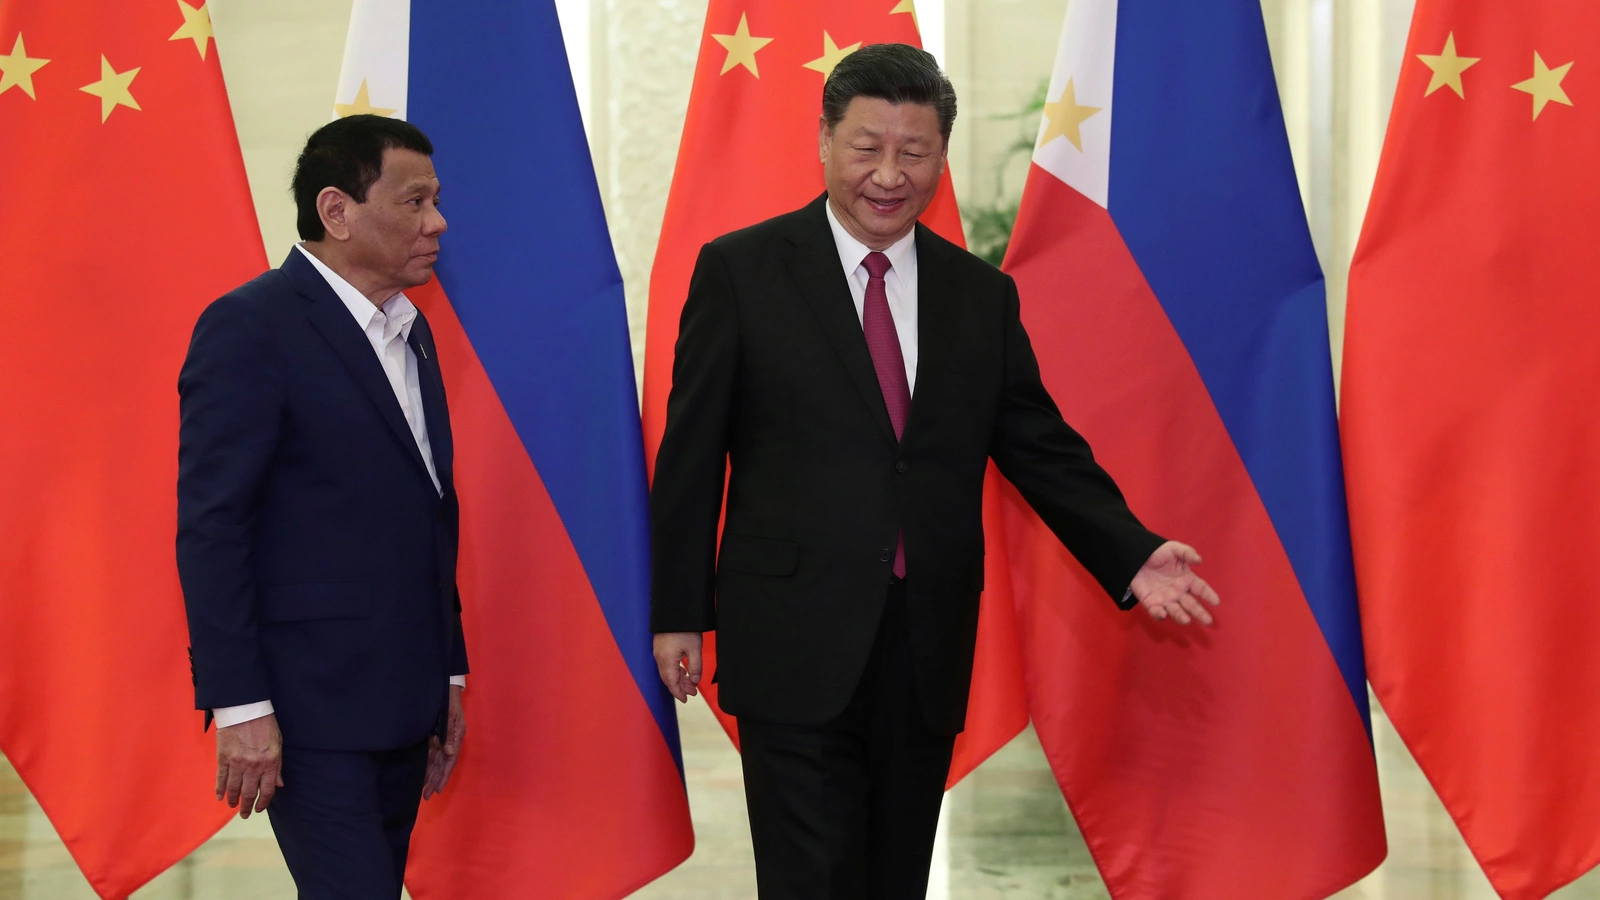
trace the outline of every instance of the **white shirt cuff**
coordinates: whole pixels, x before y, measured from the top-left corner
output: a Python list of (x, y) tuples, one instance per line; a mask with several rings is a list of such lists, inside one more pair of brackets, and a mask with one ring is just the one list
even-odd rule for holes
[(270, 700), (218, 709), (213, 710), (214, 719), (218, 728), (229, 727), (273, 714), (274, 708)]
[(466, 675), (456, 675), (449, 678), (450, 685), (462, 687), (464, 689), (466, 685)]

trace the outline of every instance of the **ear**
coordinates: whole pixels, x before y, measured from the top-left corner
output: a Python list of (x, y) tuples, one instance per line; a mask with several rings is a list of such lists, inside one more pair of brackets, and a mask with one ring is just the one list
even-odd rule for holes
[(348, 216), (354, 204), (350, 197), (339, 189), (331, 186), (325, 188), (318, 194), (316, 204), (318, 212), (328, 238), (340, 241), (348, 240), (350, 236)]
[(828, 125), (825, 116), (819, 116), (819, 134), (818, 139), (819, 161), (826, 163), (832, 138), (832, 132)]

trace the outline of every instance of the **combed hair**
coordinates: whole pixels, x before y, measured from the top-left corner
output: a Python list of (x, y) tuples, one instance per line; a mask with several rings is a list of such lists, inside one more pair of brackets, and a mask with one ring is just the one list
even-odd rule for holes
[(390, 149), (410, 150), (432, 157), (433, 144), (419, 128), (405, 121), (376, 115), (364, 114), (337, 119), (318, 129), (309, 138), (297, 161), (291, 187), (297, 210), (297, 230), (302, 241), (321, 241), (326, 235), (317, 206), (317, 196), (327, 187), (338, 188), (359, 203), (365, 203), (369, 188), (381, 177), (384, 152)]
[(930, 52), (905, 44), (876, 44), (866, 46), (847, 56), (836, 65), (824, 83), (822, 104), (824, 120), (831, 131), (842, 120), (852, 100), (858, 97), (882, 99), (893, 104), (913, 103), (934, 107), (939, 119), (941, 136), (948, 143), (957, 111), (956, 95), (952, 85)]

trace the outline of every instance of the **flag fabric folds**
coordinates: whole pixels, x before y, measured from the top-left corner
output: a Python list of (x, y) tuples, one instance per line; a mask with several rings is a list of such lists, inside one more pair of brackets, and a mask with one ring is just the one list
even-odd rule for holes
[(430, 135), (448, 226), (434, 283), (408, 293), (425, 312), (436, 336), (455, 430), (457, 483), (463, 509), (459, 577), (472, 670), (464, 697), (468, 731), (460, 761), (444, 794), (423, 804), (405, 881), (415, 898), (623, 897), (685, 859), (693, 847), (673, 708), (654, 668), (648, 625), (647, 490), (622, 280), (614, 257), (553, 2), (357, 0), (334, 111), (402, 116)]
[[(700, 246), (721, 235), (803, 206), (825, 188), (816, 145), (823, 83), (839, 60), (865, 44), (896, 42), (920, 45), (912, 0), (821, 0), (809, 4), (780, 0), (711, 0), (667, 208), (651, 277), (645, 361), (643, 419), (650, 466), (663, 432), (679, 318)], [(1015, 651), (1016, 625), (1009, 601), (1009, 574), (998, 538), (998, 476), (991, 468), (984, 507), (989, 553), (967, 730), (958, 741), (950, 779), (952, 784), (1017, 734), (1027, 723), (1021, 671)], [(965, 245), (948, 173), (922, 221), (947, 239)], [(737, 744), (734, 722), (716, 706), (714, 633), (706, 635), (706, 673), (699, 689)]]
[(0, 747), (39, 802), (95, 891), (103, 898), (125, 897), (211, 836), (232, 812), (214, 799), (215, 747), (193, 705), (183, 604), (175, 563), (178, 414), (176, 381), (195, 319), (210, 301), (264, 270), (266, 262), (205, 5), (12, 0), (0, 6), (0, 237), (6, 264), (0, 304), (10, 337), (0, 355), (1, 462), (11, 474), (0, 488)]
[(1034, 727), (1110, 891), (1116, 898), (1321, 898), (1358, 879), (1382, 861), (1385, 842), (1367, 710), (1336, 425), (1323, 283), (1297, 189), (1259, 5), (1253, 0), (1187, 5), (1074, 0), (1068, 11), (1033, 161), (1004, 268), (1018, 280), (1024, 318), (1052, 393), (1152, 530), (1196, 545), (1206, 559), (1200, 571), (1224, 598), (1215, 629), (1195, 630), (1119, 612), (1013, 493), (1005, 517)]
[(1592, 649), (1600, 615), (1583, 580), (1600, 546), (1600, 436), (1593, 407), (1600, 380), (1600, 265), (1595, 254), (1600, 183), (1593, 156), (1599, 144), (1600, 9), (1579, 0), (1510, 5), (1479, 0), (1422, 0), (1417, 4), (1375, 189), (1351, 271), (1343, 383), (1343, 424), (1357, 573), (1372, 684), (1390, 719), (1443, 801), (1498, 893), (1511, 900), (1542, 898), (1600, 862), (1600, 705), (1600, 657)]

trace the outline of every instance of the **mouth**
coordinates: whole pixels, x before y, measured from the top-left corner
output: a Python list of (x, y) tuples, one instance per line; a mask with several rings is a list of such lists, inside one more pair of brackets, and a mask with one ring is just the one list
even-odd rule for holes
[(434, 252), (419, 255), (412, 258), (417, 260), (429, 263), (436, 262), (438, 257), (438, 251), (432, 251)]
[(884, 199), (862, 196), (872, 210), (881, 214), (892, 214), (898, 212), (905, 204), (905, 198), (884, 198)]

